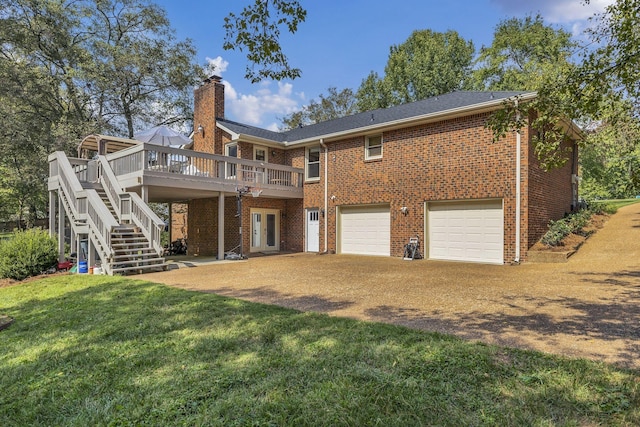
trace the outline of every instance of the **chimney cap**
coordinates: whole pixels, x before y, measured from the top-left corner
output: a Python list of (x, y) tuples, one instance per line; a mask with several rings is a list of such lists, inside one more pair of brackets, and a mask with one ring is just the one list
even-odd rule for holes
[(216, 83), (220, 83), (222, 79), (220, 76), (216, 75), (212, 75), (204, 80), (204, 84), (213, 82)]

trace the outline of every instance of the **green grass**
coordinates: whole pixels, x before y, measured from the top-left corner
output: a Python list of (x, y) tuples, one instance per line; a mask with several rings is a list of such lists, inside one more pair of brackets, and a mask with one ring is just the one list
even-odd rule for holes
[(632, 204), (640, 202), (640, 199), (633, 198), (631, 199), (617, 199), (603, 200), (599, 200), (596, 202), (601, 203), (602, 203), (610, 206), (616, 209)]
[(177, 289), (122, 277), (76, 276), (53, 277), (0, 290), (0, 311), (15, 318), (13, 325), (0, 333), (0, 423), (3, 427), (34, 425), (117, 426), (122, 425), (197, 426), (204, 425), (237, 426), (254, 425), (398, 426), (421, 425), (458, 426), (482, 425), (521, 426), (640, 425), (640, 373), (590, 361), (565, 359), (552, 355), (471, 343), (448, 336), (387, 325), (336, 318)]

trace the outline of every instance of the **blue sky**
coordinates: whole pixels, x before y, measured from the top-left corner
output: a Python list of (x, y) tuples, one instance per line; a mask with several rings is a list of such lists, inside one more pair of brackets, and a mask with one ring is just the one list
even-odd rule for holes
[(402, 44), (414, 30), (429, 29), (436, 31), (456, 30), (464, 39), (473, 41), (476, 50), (491, 43), (496, 25), (504, 19), (541, 13), (547, 23), (560, 26), (578, 36), (588, 23), (587, 18), (595, 12), (600, 12), (614, 0), (593, 0), (586, 6), (579, 0), (408, 0), (382, 1), (360, 0), (300, 0), (307, 11), (307, 19), (293, 36), (283, 31), (281, 43), (291, 65), (302, 69), (302, 77), (292, 81), (251, 83), (244, 79), (246, 60), (242, 53), (222, 50), (224, 36), (223, 19), (232, 11), (238, 13), (254, 0), (156, 0), (155, 2), (165, 9), (179, 39), (191, 38), (198, 49), (198, 62), (204, 65), (210, 62), (216, 63), (226, 85), (226, 115), (228, 119), (275, 130), (279, 122), (278, 118), (297, 110), (321, 94), (326, 94), (329, 87), (357, 89), (364, 78), (372, 71), (383, 74), (390, 46)]

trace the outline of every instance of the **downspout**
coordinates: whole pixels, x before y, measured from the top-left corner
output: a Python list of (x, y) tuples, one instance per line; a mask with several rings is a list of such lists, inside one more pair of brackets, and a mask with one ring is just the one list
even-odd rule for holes
[[(515, 219), (516, 223), (515, 226), (516, 242), (514, 263), (520, 263), (521, 229), (521, 155), (521, 136), (520, 129), (516, 129), (516, 206)], [(515, 100), (516, 116), (516, 122), (519, 123), (520, 119), (520, 113), (518, 109), (518, 99)]]
[(320, 142), (321, 147), (324, 149), (325, 156), (324, 163), (324, 213), (323, 217), (324, 227), (324, 253), (328, 253), (328, 241), (327, 243), (328, 235), (328, 223), (327, 219), (328, 215), (328, 146), (325, 144), (323, 139), (321, 137)]

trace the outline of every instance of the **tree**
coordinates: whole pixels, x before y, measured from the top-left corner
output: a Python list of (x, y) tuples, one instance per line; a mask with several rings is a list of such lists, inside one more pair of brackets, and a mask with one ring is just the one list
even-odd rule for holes
[(86, 76), (91, 80), (94, 98), (100, 110), (100, 117), (113, 127), (122, 129), (117, 120), (123, 120), (126, 127), (126, 135), (131, 138), (137, 128), (190, 120), (192, 115), (190, 91), (204, 77), (201, 68), (192, 63), (197, 51), (190, 40), (177, 42), (164, 10), (143, 0), (101, 0), (90, 6), (94, 10), (88, 10), (92, 35), (88, 42), (88, 52), (94, 60), (84, 63)]
[(640, 25), (640, 0), (618, 0), (607, 7), (604, 13), (593, 18), (597, 24), (587, 32), (593, 42), (598, 48), (585, 53), (583, 62), (571, 79), (572, 89), (580, 91), (580, 102), (582, 110), (592, 114), (596, 114), (604, 97), (612, 93), (617, 94), (619, 98), (631, 99), (636, 114), (640, 114), (640, 33), (638, 29)]
[(633, 115), (631, 106), (629, 102), (612, 102), (601, 115), (602, 119), (592, 124), (586, 143), (580, 153), (581, 174), (583, 179), (580, 185), (581, 193), (587, 199), (601, 199), (634, 197), (640, 193), (640, 120)]
[(481, 48), (480, 53), (476, 61), (478, 65), (473, 74), (474, 85), (481, 90), (536, 90), (541, 78), (550, 72), (553, 67), (566, 67), (577, 45), (566, 31), (545, 25), (541, 16), (537, 14), (536, 18), (529, 16), (523, 19), (513, 18), (500, 22), (496, 28), (491, 46)]
[(256, 0), (253, 4), (244, 8), (240, 14), (230, 13), (224, 20), (224, 27), (226, 31), (223, 47), (226, 50), (233, 50), (246, 51), (249, 63), (246, 68), (245, 77), (253, 83), (266, 79), (280, 80), (300, 78), (301, 70), (290, 66), (280, 44), (280, 27), (284, 26), (292, 34), (296, 33), (299, 24), (305, 21), (306, 15), (306, 10), (302, 8), (297, 0)]
[(357, 94), (360, 106), (374, 106), (378, 102), (377, 109), (414, 101), (464, 88), (467, 84), (470, 73), (472, 61), (475, 50), (472, 42), (464, 40), (457, 32), (451, 30), (444, 33), (434, 32), (430, 30), (413, 31), (407, 40), (400, 45), (391, 47), (383, 79), (376, 79), (376, 73), (371, 73), (363, 82)]
[(357, 113), (358, 111), (355, 96), (351, 89), (344, 89), (338, 92), (337, 88), (329, 87), (327, 96), (320, 94), (320, 101), (311, 100), (309, 104), (300, 110), (282, 118), (283, 129), (290, 129), (311, 124), (319, 123), (325, 121)]
[(0, 184), (0, 191), (15, 209), (13, 216), (27, 215), (28, 220), (47, 215), (46, 179), (48, 175), (47, 155), (59, 149), (72, 154), (80, 139), (89, 133), (107, 132), (119, 135), (132, 135), (130, 123), (140, 126), (149, 122), (154, 124), (169, 117), (179, 116), (182, 121), (191, 115), (185, 107), (192, 95), (191, 84), (195, 83), (198, 67), (193, 64), (194, 51), (189, 42), (175, 43), (163, 11), (140, 0), (0, 0), (0, 101), (0, 169), (5, 175)]
[[(507, 132), (521, 128), (530, 111), (535, 111), (536, 115), (530, 124), (534, 131), (533, 141), (544, 166), (549, 168), (563, 164), (567, 157), (562, 151), (562, 142), (567, 138), (566, 127), (559, 125), (565, 120), (599, 120), (612, 100), (629, 100), (634, 116), (639, 114), (640, 88), (640, 36), (637, 29), (640, 25), (640, 0), (617, 0), (613, 5), (608, 6), (603, 14), (593, 18), (598, 25), (587, 33), (596, 47), (591, 50), (584, 50), (582, 63), (575, 66), (558, 67), (538, 81), (534, 88), (537, 92), (537, 99), (527, 104), (510, 102), (489, 121), (488, 127), (493, 130), (495, 138), (499, 138)], [(614, 124), (617, 116), (607, 113), (608, 124)]]

